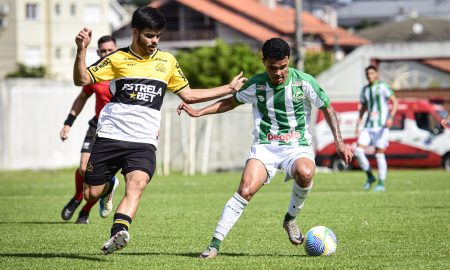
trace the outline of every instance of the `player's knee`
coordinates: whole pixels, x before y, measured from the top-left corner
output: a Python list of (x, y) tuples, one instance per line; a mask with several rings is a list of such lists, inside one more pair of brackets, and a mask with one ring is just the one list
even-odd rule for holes
[(136, 192), (143, 192), (147, 184), (147, 179), (139, 178), (133, 178), (135, 179), (130, 179), (126, 184), (127, 191)]
[(239, 195), (245, 199), (245, 200), (250, 201), (253, 196), (255, 193), (252, 189), (250, 185), (241, 185), (239, 188), (238, 193)]
[(301, 167), (296, 169), (294, 173), (294, 177), (298, 185), (303, 188), (309, 187), (311, 185), (312, 179), (314, 175), (315, 169), (314, 167), (303, 166)]

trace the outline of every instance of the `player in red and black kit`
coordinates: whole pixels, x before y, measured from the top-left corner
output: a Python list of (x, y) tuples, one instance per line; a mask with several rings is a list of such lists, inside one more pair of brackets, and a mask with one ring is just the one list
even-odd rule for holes
[[(80, 165), (75, 172), (75, 194), (64, 207), (61, 213), (62, 220), (69, 220), (73, 215), (76, 209), (81, 203), (83, 199), (83, 187), (84, 177), (87, 165), (92, 149), (94, 137), (96, 133), (98, 118), (100, 113), (103, 108), (110, 100), (112, 96), (109, 89), (109, 80), (91, 85), (87, 85), (83, 87), (81, 92), (75, 100), (68, 116), (60, 133), (60, 137), (63, 141), (67, 139), (70, 129), (76, 118), (83, 108), (88, 99), (94, 94), (96, 99), (95, 111), (95, 115), (89, 122), (89, 127), (81, 149), (81, 154)], [(97, 52), (100, 58), (102, 58), (117, 50), (115, 39), (111, 36), (103, 36), (98, 41), (98, 48)], [(76, 223), (83, 224), (89, 223), (88, 218), (90, 210), (97, 201), (97, 200), (86, 203), (80, 212)], [(108, 207), (100, 207), (100, 216), (105, 217), (111, 213), (112, 209), (108, 209)]]

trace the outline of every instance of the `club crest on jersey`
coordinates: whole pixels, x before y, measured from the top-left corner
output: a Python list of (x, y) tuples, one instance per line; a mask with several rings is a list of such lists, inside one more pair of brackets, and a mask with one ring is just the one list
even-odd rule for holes
[(155, 68), (155, 70), (160, 72), (164, 73), (166, 72), (166, 68), (165, 68), (164, 64), (160, 63), (159, 62)]
[(298, 89), (294, 89), (293, 99), (294, 103), (298, 103), (302, 101), (303, 101), (304, 97), (304, 95), (301, 89), (297, 88)]
[(266, 86), (264, 85), (256, 85), (256, 90), (266, 90)]

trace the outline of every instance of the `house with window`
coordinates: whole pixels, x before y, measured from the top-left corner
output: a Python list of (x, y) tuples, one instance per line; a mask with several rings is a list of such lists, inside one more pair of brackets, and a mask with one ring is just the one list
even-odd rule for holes
[[(76, 53), (75, 36), (82, 27), (87, 26), (93, 30), (93, 41), (88, 51), (87, 58), (88, 62), (93, 62), (98, 58), (96, 54), (96, 40), (103, 35), (110, 34), (114, 30), (111, 26), (120, 27), (129, 20), (129, 16), (116, 1), (106, 0), (0, 0), (0, 60), (0, 78), (17, 69), (17, 62), (30, 67), (36, 67), (43, 66), (47, 68), (49, 78), (61, 80), (71, 80), (74, 57)], [(110, 23), (112, 18), (115, 23)]]

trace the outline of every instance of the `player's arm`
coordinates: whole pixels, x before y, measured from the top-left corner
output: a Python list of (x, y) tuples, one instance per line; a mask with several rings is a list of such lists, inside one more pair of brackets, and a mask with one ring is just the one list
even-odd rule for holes
[(359, 127), (360, 127), (362, 122), (363, 116), (367, 109), (366, 105), (362, 103), (359, 103), (358, 106), (358, 118), (356, 123), (355, 132), (355, 137), (359, 137), (359, 132), (360, 134)]
[(67, 140), (70, 129), (74, 122), (76, 118), (82, 110), (87, 101), (90, 96), (86, 93), (82, 91), (77, 97), (74, 101), (69, 114), (67, 118), (64, 123), (64, 125), (60, 132), (60, 137), (62, 141)]
[(389, 99), (392, 103), (392, 108), (389, 114), (389, 116), (386, 122), (386, 128), (390, 128), (392, 126), (394, 117), (397, 111), (398, 103), (398, 101), (394, 95), (392, 94), (389, 98)]
[(194, 109), (190, 106), (184, 102), (179, 105), (177, 109), (178, 114), (181, 114), (182, 111), (184, 111), (189, 115), (192, 117), (198, 117), (210, 114), (216, 114), (226, 112), (231, 110), (235, 108), (240, 105), (242, 104), (238, 102), (237, 102), (233, 96), (223, 99), (220, 100), (210, 105), (200, 109)]
[(334, 140), (336, 144), (336, 151), (338, 155), (342, 158), (345, 163), (345, 164), (349, 164), (351, 162), (353, 155), (350, 149), (345, 145), (341, 135), (341, 133), (338, 118), (337, 120), (337, 115), (334, 109), (331, 105), (330, 105), (325, 108), (321, 108), (321, 110), (324, 114), (326, 120), (331, 130), (334, 137)]
[(196, 89), (186, 88), (177, 95), (183, 100), (184, 103), (190, 104), (203, 102), (226, 96), (226, 95), (233, 94), (239, 90), (247, 80), (243, 75), (242, 70), (238, 75), (234, 77), (232, 81), (228, 84), (221, 86), (209, 89)]
[(88, 73), (86, 65), (86, 53), (88, 45), (91, 41), (92, 35), (92, 31), (88, 28), (84, 27), (78, 34), (75, 39), (75, 41), (77, 48), (76, 56), (74, 64), (73, 75), (74, 84), (78, 86), (82, 86), (87, 85), (93, 83), (91, 78)]

